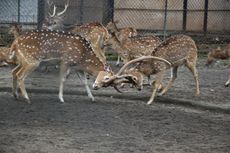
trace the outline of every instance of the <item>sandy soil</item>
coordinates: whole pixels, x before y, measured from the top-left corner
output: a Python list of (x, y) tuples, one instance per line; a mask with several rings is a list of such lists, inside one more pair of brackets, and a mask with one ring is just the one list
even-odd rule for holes
[[(22, 100), (16, 101), (12, 96), (10, 92), (11, 83), (10, 68), (2, 68), (0, 74), (0, 153), (106, 153), (110, 152), (119, 153), (148, 153), (157, 152), (162, 153), (181, 152), (211, 152), (216, 153), (229, 152), (230, 148), (230, 115), (228, 114), (205, 111), (184, 107), (172, 104), (159, 103), (157, 98), (155, 103), (151, 106), (145, 105), (151, 91), (151, 87), (147, 87), (142, 91), (136, 91), (135, 89), (125, 88), (123, 94), (115, 94), (115, 90), (111, 88), (104, 89), (92, 92), (96, 98), (96, 102), (91, 102), (87, 96), (83, 84), (72, 74), (65, 84), (65, 91), (64, 96), (66, 103), (62, 105), (58, 99), (58, 70), (52, 70), (47, 75), (39, 70), (30, 75), (26, 80), (26, 85), (33, 104), (29, 105)], [(230, 87), (227, 88), (223, 86), (229, 74), (229, 67), (225, 63), (215, 65), (209, 68), (203, 67), (203, 60), (198, 64), (201, 86), (201, 97), (195, 97), (195, 84), (192, 76), (187, 69), (181, 68), (178, 74), (178, 78), (173, 86), (165, 97), (170, 98), (186, 99), (221, 105), (229, 106), (230, 92)], [(131, 98), (138, 95), (139, 99), (133, 99)], [(168, 72), (166, 79), (170, 76)], [(95, 78), (91, 78), (91, 83)]]

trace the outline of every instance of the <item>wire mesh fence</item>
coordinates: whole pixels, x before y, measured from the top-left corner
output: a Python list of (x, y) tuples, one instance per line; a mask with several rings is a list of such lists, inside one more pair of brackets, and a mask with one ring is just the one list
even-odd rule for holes
[[(160, 0), (84, 0), (70, 0), (70, 5), (65, 15), (64, 21), (64, 25), (81, 24), (97, 21), (105, 25), (113, 19), (119, 21), (117, 25), (119, 28), (126, 27), (133, 27), (144, 34), (154, 33), (161, 35), (167, 35), (173, 33), (184, 33), (188, 32), (199, 33), (230, 34), (230, 0)], [(50, 11), (47, 5), (47, 0), (0, 0), (0, 26), (1, 24), (0, 33), (2, 38), (7, 28), (2, 28), (13, 22), (17, 22), (23, 25), (23, 28), (36, 28), (40, 27)], [(66, 0), (52, 0), (57, 7), (57, 11), (63, 10)]]

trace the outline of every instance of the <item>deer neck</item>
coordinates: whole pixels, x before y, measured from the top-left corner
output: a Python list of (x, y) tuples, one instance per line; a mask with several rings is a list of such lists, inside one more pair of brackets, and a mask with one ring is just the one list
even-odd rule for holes
[(100, 56), (95, 53), (94, 49), (88, 41), (82, 37), (79, 38), (82, 40), (79, 40), (85, 44), (81, 47), (83, 47), (85, 48), (83, 52), (82, 52), (80, 56), (78, 56), (79, 60), (78, 64), (81, 68), (79, 69), (81, 69), (92, 75), (97, 76), (100, 71), (104, 71), (105, 65), (106, 65), (106, 61), (102, 59), (101, 58)]

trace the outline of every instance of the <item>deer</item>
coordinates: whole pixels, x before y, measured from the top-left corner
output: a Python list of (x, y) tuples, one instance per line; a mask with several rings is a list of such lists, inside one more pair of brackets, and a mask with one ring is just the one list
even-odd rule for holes
[[(218, 59), (226, 60), (230, 59), (230, 44), (222, 48), (218, 47), (215, 49), (214, 49), (208, 53), (208, 56), (206, 62), (206, 66), (208, 66), (214, 61)], [(229, 86), (230, 82), (230, 74), (229, 77), (225, 84), (226, 87)]]
[(14, 23), (12, 24), (11, 24), (9, 32), (8, 31), (9, 34), (13, 34), (14, 38), (15, 39), (21, 35), (22, 31), (22, 26), (17, 24), (18, 23)]
[[(151, 55), (152, 52), (161, 42), (160, 38), (154, 36), (142, 37), (132, 37), (128, 38), (128, 36), (122, 43), (116, 35), (115, 33), (112, 33), (110, 39), (108, 39), (106, 40), (104, 45), (107, 46), (109, 46), (118, 53), (118, 55), (122, 58), (124, 63), (126, 63), (129, 61), (142, 56), (146, 56)], [(150, 76), (147, 76), (148, 80), (148, 84), (152, 84), (150, 82)]]
[[(115, 33), (116, 36), (120, 42), (122, 42), (126, 40), (126, 39), (130, 37), (134, 37), (137, 36), (137, 30), (135, 28), (129, 27), (122, 28), (119, 30), (116, 24), (119, 21), (110, 21), (107, 25), (106, 27), (109, 32), (111, 33)], [(119, 66), (120, 62), (120, 58), (121, 58), (118, 54), (116, 65)], [(122, 60), (124, 60), (123, 58)]]
[[(196, 68), (197, 54), (197, 48), (195, 43), (191, 37), (184, 35), (175, 35), (167, 39), (163, 42), (156, 48), (153, 51), (151, 56), (145, 56), (137, 58), (128, 62), (121, 68), (117, 74), (117, 76), (125, 76), (127, 79), (122, 81), (130, 83), (137, 87), (142, 86), (143, 79), (142, 75), (156, 75), (156, 79), (154, 84), (152, 85), (153, 87), (152, 95), (151, 96), (147, 103), (149, 105), (153, 103), (158, 89), (162, 82), (166, 69), (172, 69), (171, 77), (166, 87), (161, 91), (159, 95), (164, 95), (170, 88), (177, 77), (177, 73), (178, 67), (184, 65), (190, 70), (194, 77), (196, 85), (196, 93), (197, 97), (200, 93), (199, 86), (198, 72)], [(96, 89), (103, 87), (107, 87), (111, 85), (116, 79), (116, 81), (120, 79), (120, 77), (116, 77), (110, 76), (107, 81), (98, 79), (100, 85)], [(127, 68), (134, 64), (136, 64), (133, 70), (135, 73), (130, 72), (125, 75), (121, 75)], [(157, 57), (165, 60), (166, 61), (152, 59), (152, 57)], [(143, 87), (139, 88), (142, 89)]]
[(10, 63), (11, 65), (15, 64), (14, 61), (8, 59), (7, 57), (10, 53), (10, 48), (8, 47), (0, 47), (0, 67), (8, 66)]
[[(0, 66), (8, 66), (9, 64), (12, 65), (16, 65), (15, 61), (11, 60), (10, 60), (6, 57), (8, 56), (10, 52), (10, 48), (8, 47), (0, 47), (0, 62), (1, 62)], [(10, 30), (8, 32), (9, 34), (13, 34), (15, 40), (21, 33), (21, 28), (23, 28), (19, 25), (15, 23), (13, 23), (12, 25), (11, 23)]]
[(105, 63), (106, 59), (105, 53), (103, 47), (104, 41), (110, 37), (110, 35), (107, 29), (101, 24), (97, 22), (93, 22), (91, 23), (79, 26), (77, 26), (70, 31), (73, 33), (78, 34), (88, 39), (91, 43), (93, 48), (94, 48), (95, 54), (99, 57), (100, 57)]
[[(65, 26), (64, 26), (63, 22), (64, 22), (63, 16), (67, 9), (69, 5), (69, 1), (65, 4), (65, 8), (62, 12), (56, 13), (56, 5), (53, 4), (53, 2), (48, 1), (48, 5), (50, 9), (52, 5), (53, 6), (53, 12), (49, 13), (49, 17), (47, 18), (45, 23), (43, 23), (43, 25), (44, 29), (59, 30), (69, 31), (72, 33), (78, 34), (87, 39), (91, 43), (91, 47), (93, 47), (93, 50), (98, 57), (105, 63), (106, 63), (106, 58), (102, 46), (103, 48), (103, 40), (110, 36), (107, 30), (104, 26), (97, 22), (94, 22), (87, 24), (79, 26), (74, 26), (70, 28)], [(88, 75), (84, 73), (84, 83), (85, 83), (87, 78), (89, 78)], [(89, 88), (87, 84), (85, 84), (87, 90), (87, 92)]]
[[(66, 1), (68, 2), (66, 2), (63, 10), (59, 12), (55, 11), (57, 10), (57, 7), (52, 1), (48, 0), (47, 2), (49, 11), (48, 14), (48, 18), (47, 16), (46, 21), (47, 22), (43, 23), (43, 28), (53, 30), (63, 30), (64, 28), (64, 23), (63, 25), (64, 19), (64, 15), (66, 12), (69, 6), (69, 0)], [(50, 11), (52, 6), (53, 6), (53, 10), (52, 12)]]
[(64, 15), (66, 12), (69, 6), (69, 0), (66, 1), (65, 7), (63, 11), (57, 13), (56, 11), (57, 7), (56, 6), (53, 2), (48, 0), (47, 3), (50, 10), (53, 5), (53, 11), (48, 13), (48, 18), (46, 18), (46, 22), (42, 24), (45, 29), (56, 30), (60, 30), (69, 31), (72, 33), (78, 34), (88, 39), (91, 43), (94, 50), (98, 57), (100, 57), (105, 63), (106, 59), (105, 54), (103, 48), (103, 41), (110, 36), (106, 28), (101, 24), (97, 22), (94, 22), (87, 24), (79, 26), (73, 25), (75, 26), (68, 27), (64, 26)]
[[(22, 97), (30, 104), (31, 102), (26, 90), (24, 81), (27, 76), (37, 68), (42, 61), (60, 60), (61, 64), (60, 65), (59, 88), (59, 98), (60, 102), (64, 102), (63, 95), (63, 83), (65, 80), (67, 75), (70, 70), (70, 66), (78, 65), (79, 69), (92, 75), (96, 76), (100, 73), (103, 73), (109, 76), (114, 74), (107, 64), (101, 61), (96, 55), (93, 50), (89, 41), (82, 36), (70, 33), (71, 32), (44, 30), (37, 30), (35, 31), (29, 31), (15, 39), (11, 46), (9, 58), (16, 60), (18, 64), (12, 71), (13, 81), (13, 85), (12, 89), (13, 95), (17, 100), (19, 96), (18, 89), (20, 89)], [(88, 96), (89, 96), (93, 102), (94, 98), (91, 94), (90, 89), (87, 89)]]

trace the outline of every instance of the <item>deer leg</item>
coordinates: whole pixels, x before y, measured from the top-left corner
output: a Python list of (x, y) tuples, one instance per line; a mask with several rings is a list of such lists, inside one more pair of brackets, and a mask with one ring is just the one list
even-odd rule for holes
[(225, 84), (226, 87), (228, 87), (230, 83), (230, 76), (229, 74), (229, 78)]
[(59, 80), (60, 78), (59, 83), (60, 83), (59, 86), (59, 98), (60, 102), (64, 103), (63, 94), (63, 84), (66, 79), (66, 78), (68, 74), (69, 72), (70, 74), (69, 66), (65, 64), (62, 63), (60, 67), (60, 76)]
[(85, 87), (87, 91), (88, 97), (91, 98), (92, 101), (96, 101), (95, 100), (94, 96), (93, 96), (91, 91), (88, 85), (88, 82), (87, 75), (84, 71), (84, 81)]
[(152, 103), (154, 100), (156, 93), (160, 86), (163, 79), (163, 78), (165, 71), (164, 69), (163, 71), (159, 72), (156, 77), (155, 82), (152, 86), (153, 86), (153, 91), (151, 96), (148, 102), (147, 103), (148, 105), (152, 104)]
[(31, 103), (27, 93), (25, 87), (24, 81), (27, 76), (37, 67), (38, 67), (39, 64), (37, 63), (32, 63), (34, 64), (29, 64), (23, 65), (21, 69), (16, 73), (17, 77), (17, 79), (18, 85), (21, 91), (22, 95), (27, 101), (30, 104)]
[(196, 84), (196, 96), (199, 96), (200, 92), (199, 87), (199, 83), (198, 72), (194, 63), (188, 62), (187, 61), (186, 65), (188, 68), (192, 73), (194, 77)]
[(12, 79), (13, 83), (12, 90), (13, 95), (17, 100), (19, 95), (18, 93), (18, 89), (17, 86), (18, 86), (16, 73), (21, 69), (21, 65), (20, 64), (16, 66), (12, 71)]
[(171, 77), (167, 85), (159, 95), (161, 96), (165, 94), (166, 94), (166, 93), (172, 85), (176, 78), (177, 78), (177, 74), (178, 66), (177, 67), (173, 67), (171, 70)]

